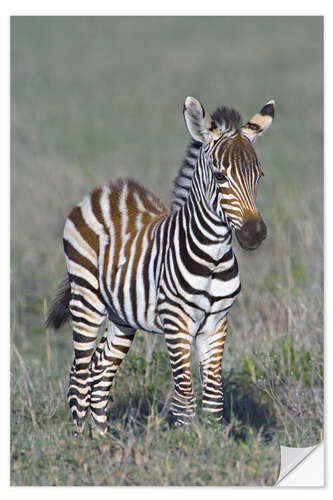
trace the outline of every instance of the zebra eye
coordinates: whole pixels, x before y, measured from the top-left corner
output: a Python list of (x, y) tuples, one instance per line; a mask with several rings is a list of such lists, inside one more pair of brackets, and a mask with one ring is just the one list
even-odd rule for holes
[(223, 182), (228, 180), (226, 174), (225, 176), (222, 172), (218, 171), (215, 171), (214, 174), (215, 175), (215, 179), (219, 182)]

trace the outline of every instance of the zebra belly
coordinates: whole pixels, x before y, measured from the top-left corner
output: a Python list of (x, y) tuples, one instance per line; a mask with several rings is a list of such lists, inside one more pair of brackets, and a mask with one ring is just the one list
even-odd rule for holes
[(109, 320), (119, 326), (131, 327), (136, 329), (153, 333), (163, 333), (163, 327), (156, 310), (155, 304), (149, 305), (146, 311), (142, 314), (138, 314), (138, 310), (140, 307), (138, 296), (134, 302), (137, 304), (135, 311), (131, 310), (128, 308), (124, 310), (119, 304), (119, 296), (115, 296), (112, 292), (105, 293), (105, 291), (101, 291), (105, 302)]
[(147, 317), (147, 321), (143, 321), (139, 323), (135, 321), (129, 319), (119, 312), (115, 310), (112, 303), (107, 305), (108, 319), (113, 323), (121, 327), (121, 326), (128, 327), (147, 332), (152, 333), (159, 334), (163, 334), (163, 327), (159, 320), (155, 310)]
[(102, 291), (102, 295), (107, 306), (107, 309), (109, 320), (120, 326), (121, 325), (153, 333), (163, 333), (163, 326), (157, 314), (156, 303), (146, 304), (142, 296), (143, 294), (131, 296), (131, 307), (124, 306), (124, 292), (122, 291), (120, 295), (104, 288)]

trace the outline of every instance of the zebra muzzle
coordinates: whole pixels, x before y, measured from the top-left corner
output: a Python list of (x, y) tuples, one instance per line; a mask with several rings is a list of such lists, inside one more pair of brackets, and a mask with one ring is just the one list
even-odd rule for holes
[(257, 218), (252, 218), (248, 219), (240, 230), (236, 230), (235, 233), (238, 241), (243, 249), (248, 250), (254, 250), (258, 248), (267, 235), (267, 228), (265, 223), (261, 217)]

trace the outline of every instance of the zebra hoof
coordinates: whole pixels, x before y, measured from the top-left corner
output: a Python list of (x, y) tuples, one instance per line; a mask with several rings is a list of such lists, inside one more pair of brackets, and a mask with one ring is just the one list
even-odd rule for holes
[(83, 432), (84, 428), (84, 422), (80, 422), (76, 421), (74, 423), (75, 427), (74, 432), (74, 437), (76, 437), (76, 438), (81, 436)]
[(181, 415), (182, 416), (178, 415), (171, 414), (171, 417), (170, 422), (172, 427), (177, 428), (185, 427), (190, 425), (193, 421), (195, 417), (195, 415), (185, 415), (187, 416)]
[(92, 437), (94, 438), (105, 437), (107, 433), (108, 427), (107, 429), (107, 424), (97, 424), (93, 426), (92, 433)]
[(219, 415), (215, 415), (210, 413), (205, 415), (205, 419), (208, 424), (208, 425), (220, 427), (222, 426), (223, 418), (221, 414)]

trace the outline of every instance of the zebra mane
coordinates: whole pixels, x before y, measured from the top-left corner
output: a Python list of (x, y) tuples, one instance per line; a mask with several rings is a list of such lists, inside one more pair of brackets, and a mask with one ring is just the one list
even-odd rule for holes
[[(176, 211), (183, 205), (186, 200), (192, 183), (192, 179), (202, 143), (194, 140), (193, 139), (188, 148), (185, 157), (174, 181), (173, 194), (171, 205), (171, 211)], [(238, 132), (242, 124), (242, 119), (240, 113), (233, 109), (223, 106), (216, 109), (211, 115), (212, 120), (216, 123), (217, 126), (223, 130), (223, 134), (231, 135)]]
[(242, 125), (242, 118), (239, 112), (232, 108), (223, 106), (216, 109), (211, 115), (212, 120), (215, 122), (218, 127), (228, 131), (234, 133), (239, 131)]

